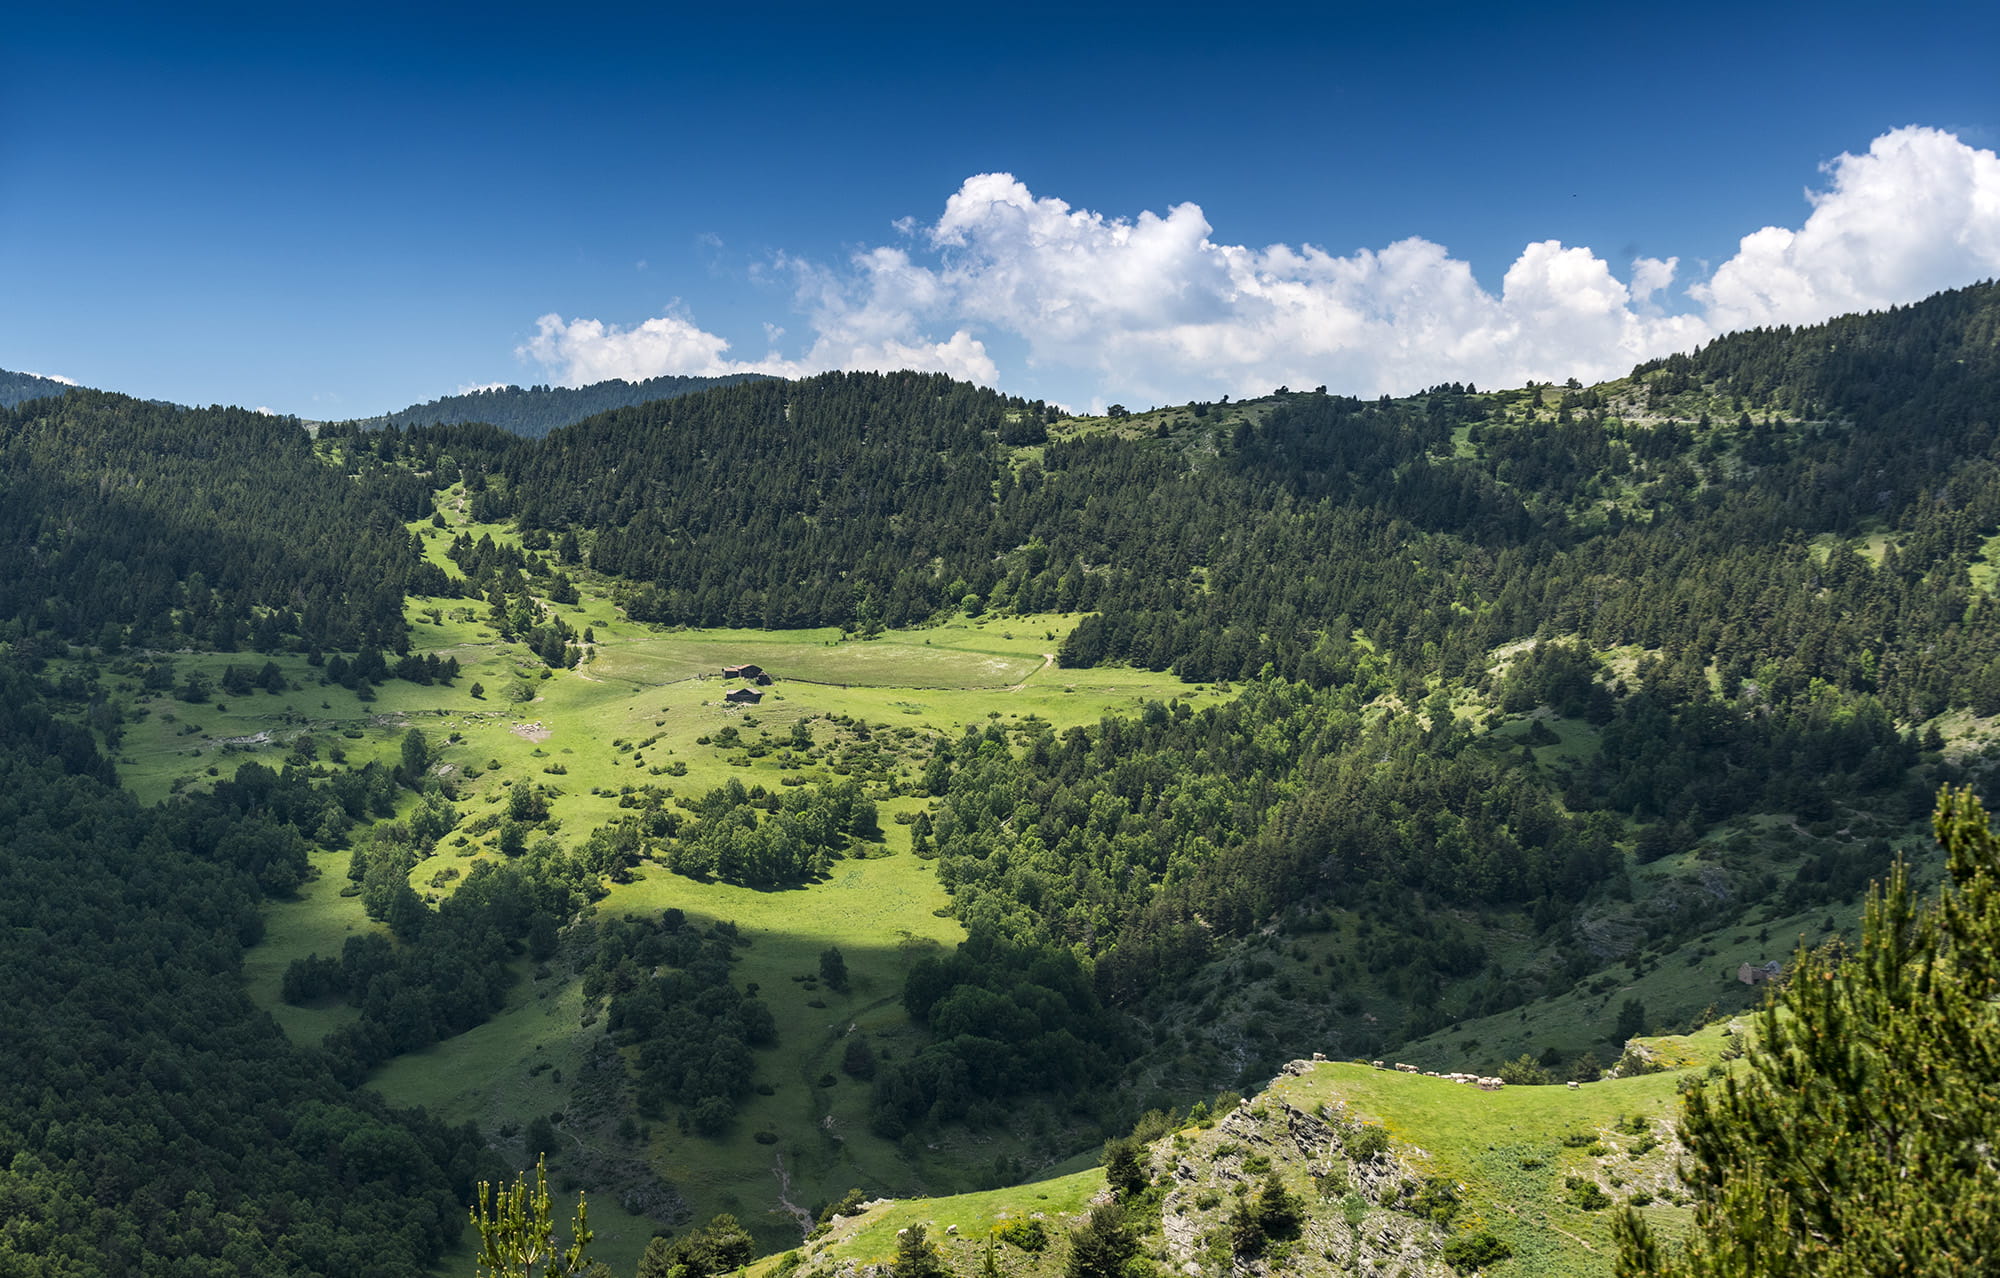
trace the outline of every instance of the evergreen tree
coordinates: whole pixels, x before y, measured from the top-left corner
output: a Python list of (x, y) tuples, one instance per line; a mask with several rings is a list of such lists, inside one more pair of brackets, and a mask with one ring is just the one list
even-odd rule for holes
[(1124, 1208), (1115, 1202), (1100, 1202), (1093, 1206), (1089, 1214), (1071, 1231), (1069, 1252), (1064, 1267), (1065, 1278), (1122, 1278), (1126, 1265), (1138, 1252), (1138, 1242), (1128, 1222)]
[(842, 1058), (842, 1071), (853, 1077), (864, 1080), (873, 1079), (877, 1066), (875, 1056), (864, 1035), (857, 1034), (849, 1039)]
[(899, 1231), (896, 1256), (890, 1270), (891, 1278), (949, 1278), (950, 1272), (935, 1246), (927, 1241), (925, 1226), (918, 1224)]
[(1681, 1128), (1689, 1154), (1684, 1174), (1699, 1197), (1694, 1235), (1677, 1254), (1662, 1246), (1640, 1218), (1628, 1212), (1620, 1221), (1620, 1278), (1759, 1278), (1770, 1275), (1852, 1278), (1881, 1275), (1965, 1276), (1989, 1273), (2000, 1250), (2000, 1173), (1991, 1100), (2000, 1082), (2000, 845), (1979, 802), (1969, 790), (1941, 794), (1933, 828), (1948, 854), (1951, 881), (1935, 904), (1920, 907), (1901, 863), (1870, 897), (1858, 951), (1835, 946), (1798, 954), (1784, 989), (1765, 1009), (1742, 1071), (1689, 1093)]
[(1116, 1195), (1123, 1200), (1143, 1191), (1150, 1183), (1145, 1166), (1143, 1145), (1131, 1136), (1106, 1142), (1103, 1153), (1103, 1161), (1107, 1183)]
[(401, 770), (401, 781), (407, 786), (416, 789), (429, 765), (432, 755), (425, 735), (419, 728), (411, 727), (405, 735), (400, 746)]
[(844, 992), (847, 988), (849, 977), (842, 952), (836, 947), (830, 947), (821, 953), (819, 961), (819, 969), (820, 979), (831, 989)]
[(552, 1278), (584, 1274), (590, 1263), (586, 1255), (593, 1236), (586, 1222), (586, 1203), (580, 1193), (568, 1245), (557, 1241), (545, 1166), (537, 1162), (534, 1188), (530, 1191), (524, 1174), (517, 1177), (513, 1186), (495, 1188), (481, 1181), (470, 1217), (481, 1238), (475, 1271), (479, 1278)]

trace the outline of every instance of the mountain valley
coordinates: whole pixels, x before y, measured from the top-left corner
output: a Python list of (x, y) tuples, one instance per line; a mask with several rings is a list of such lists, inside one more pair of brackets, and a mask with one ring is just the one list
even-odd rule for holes
[[(1626, 1206), (1674, 1243), (1700, 1227), (1680, 1096), (1742, 1073), (1765, 1039), (1766, 965), (1864, 945), (1868, 888), (1902, 864), (1919, 895), (1963, 880), (1931, 833), (1941, 789), (2000, 798), (2000, 288), (1988, 284), (1808, 329), (1742, 332), (1607, 382), (1355, 399), (1320, 389), (1086, 417), (928, 373), (842, 374), (605, 391), (604, 410), (553, 428), (499, 391), (348, 424), (168, 405), (9, 377), (0, 441), (9, 565), (0, 575), (5, 955), (9, 1081), (0, 1086), (0, 1273), (465, 1273), (473, 1193), (544, 1159), (558, 1199), (588, 1198), (596, 1258), (616, 1273), (1202, 1273), (1611, 1274)], [(470, 417), (488, 399), (520, 421)]]

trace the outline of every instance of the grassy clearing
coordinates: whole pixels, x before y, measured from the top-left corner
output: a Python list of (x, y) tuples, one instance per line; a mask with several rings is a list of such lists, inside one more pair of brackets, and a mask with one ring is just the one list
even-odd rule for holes
[(318, 877), (304, 886), (294, 900), (273, 903), (266, 908), (266, 930), (286, 936), (285, 946), (261, 944), (245, 952), (244, 978), (254, 1001), (270, 1012), (295, 1043), (315, 1043), (335, 1029), (354, 1020), (358, 1012), (341, 1000), (326, 1000), (307, 1008), (285, 1004), (280, 996), (283, 973), (294, 957), (313, 952), (337, 957), (348, 935), (377, 928), (362, 912), (358, 900), (339, 896), (349, 882), (345, 874), (349, 854), (317, 850), (311, 858)]
[[(1968, 570), (1973, 587), (1991, 594), (1996, 590), (1996, 580), (2000, 580), (2000, 535), (1995, 535), (1984, 540), (1979, 552), (1973, 559)], [(1879, 562), (1880, 554), (1874, 557)]]
[(1045, 632), (1015, 640), (1007, 633), (955, 624), (936, 634), (926, 631), (903, 632), (872, 640), (853, 639), (832, 628), (796, 632), (724, 631), (679, 632), (622, 643), (606, 651), (589, 672), (593, 677), (647, 686), (713, 675), (725, 664), (755, 663), (783, 674), (788, 682), (801, 681), (836, 687), (922, 688), (1002, 690), (1020, 684), (1052, 663), (1053, 642)]

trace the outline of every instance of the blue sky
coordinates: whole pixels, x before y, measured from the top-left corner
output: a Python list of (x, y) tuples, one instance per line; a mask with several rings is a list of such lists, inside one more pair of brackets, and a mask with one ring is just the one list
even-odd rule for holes
[(2000, 274), (2000, 15), (1992, 6), (1890, 5), (1471, 6), (1164, 7), (672, 6), (277, 6), (51, 6), (11, 16), (0, 42), (0, 364), (149, 396), (335, 418), (383, 411), (473, 386), (764, 367), (782, 372), (919, 363), (1075, 406), (1154, 403), (1315, 383), (1368, 395), (1448, 380), (1605, 375), (1743, 323), (1804, 321)]

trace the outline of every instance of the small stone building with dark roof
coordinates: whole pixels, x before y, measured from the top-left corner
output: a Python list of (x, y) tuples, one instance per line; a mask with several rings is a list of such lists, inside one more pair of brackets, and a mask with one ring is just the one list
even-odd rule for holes
[(753, 688), (738, 688), (726, 693), (722, 699), (726, 702), (736, 704), (756, 704), (760, 702), (764, 694)]
[(1738, 968), (1738, 980), (1745, 984), (1755, 985), (1774, 979), (1782, 975), (1782, 963), (1774, 959), (1760, 965), (1745, 962)]

